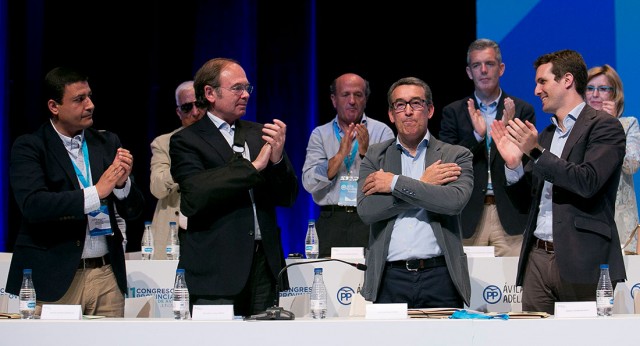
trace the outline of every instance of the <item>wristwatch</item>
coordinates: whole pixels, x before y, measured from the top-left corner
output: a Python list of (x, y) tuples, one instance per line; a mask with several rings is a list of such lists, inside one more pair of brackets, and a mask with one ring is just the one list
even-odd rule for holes
[(530, 151), (528, 155), (532, 160), (537, 161), (545, 150), (543, 147), (542, 150), (536, 146)]

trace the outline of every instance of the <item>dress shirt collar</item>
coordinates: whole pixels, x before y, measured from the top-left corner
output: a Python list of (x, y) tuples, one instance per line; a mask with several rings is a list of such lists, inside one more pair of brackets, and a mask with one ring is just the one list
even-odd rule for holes
[(501, 88), (497, 98), (487, 104), (485, 104), (481, 101), (476, 92), (474, 92), (474, 95), (479, 106), (482, 112), (486, 112), (489, 110), (495, 110), (502, 95), (502, 91)]

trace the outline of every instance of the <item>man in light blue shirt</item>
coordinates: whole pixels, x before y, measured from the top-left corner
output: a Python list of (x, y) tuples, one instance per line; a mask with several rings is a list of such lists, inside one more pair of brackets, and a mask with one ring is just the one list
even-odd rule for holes
[(381, 122), (366, 116), (364, 112), (370, 92), (369, 82), (354, 73), (346, 73), (335, 79), (330, 87), (331, 99), (337, 114), (333, 120), (314, 129), (309, 139), (303, 171), (302, 182), (305, 190), (311, 194), (315, 203), (321, 207), (321, 213), (316, 222), (320, 248), (319, 257), (329, 257), (332, 247), (368, 247), (369, 227), (363, 223), (356, 212), (357, 180), (361, 161), (370, 145), (393, 138), (394, 134), (390, 127)]

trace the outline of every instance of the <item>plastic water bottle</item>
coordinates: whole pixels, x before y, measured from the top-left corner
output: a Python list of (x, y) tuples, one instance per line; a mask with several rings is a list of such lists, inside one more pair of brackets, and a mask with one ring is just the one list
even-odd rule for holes
[(190, 319), (189, 304), (189, 293), (186, 282), (185, 277), (185, 269), (176, 269), (176, 275), (174, 284), (173, 295), (173, 310), (174, 318), (178, 320), (185, 320)]
[(151, 260), (154, 253), (154, 244), (153, 235), (151, 229), (151, 222), (147, 220), (144, 224), (144, 228), (145, 227), (141, 242), (141, 252), (142, 260)]
[(600, 264), (600, 272), (599, 279), (596, 291), (596, 297), (597, 315), (605, 317), (612, 316), (613, 305), (614, 303), (613, 287), (610, 279), (609, 268), (608, 264)]
[(180, 255), (180, 243), (178, 235), (178, 228), (176, 222), (169, 222), (170, 235), (168, 244), (166, 246), (166, 253), (167, 259), (172, 260), (178, 260)]
[(23, 278), (21, 288), (19, 294), (19, 311), (22, 319), (35, 319), (36, 299), (36, 293), (33, 282), (32, 277), (32, 269), (23, 269)]
[(314, 268), (314, 280), (312, 286), (310, 297), (310, 308), (311, 316), (315, 319), (322, 319), (326, 318), (327, 306), (327, 292), (326, 287), (323, 280), (323, 268)]
[(309, 219), (308, 226), (305, 238), (305, 257), (308, 259), (317, 259), (319, 255), (319, 241), (315, 225), (315, 219)]

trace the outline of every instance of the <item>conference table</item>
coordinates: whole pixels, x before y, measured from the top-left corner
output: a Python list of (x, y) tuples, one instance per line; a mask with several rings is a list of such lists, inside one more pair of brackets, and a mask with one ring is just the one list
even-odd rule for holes
[[(331, 318), (357, 316), (364, 315), (356, 303), (361, 303), (359, 292), (365, 273), (353, 267), (337, 261), (315, 263), (311, 260), (301, 259), (287, 259), (287, 264), (300, 263), (289, 267), (287, 272), (290, 280), (290, 290), (281, 293), (280, 305), (295, 312), (297, 316), (306, 316), (308, 311), (304, 311), (305, 302), (303, 298), (308, 297), (313, 279), (313, 271), (315, 267), (322, 267), (324, 279), (329, 294), (327, 316)], [(468, 257), (472, 294), (469, 309), (490, 312), (500, 312), (521, 311), (521, 288), (515, 285), (518, 257)], [(127, 263), (128, 297), (133, 298), (152, 296), (155, 304), (151, 317), (166, 318), (172, 317), (172, 292), (176, 268), (178, 261), (172, 260), (152, 260), (148, 261), (129, 259)], [(627, 281), (618, 284), (615, 291), (614, 314), (634, 314), (634, 296), (640, 293), (640, 256), (623, 256), (627, 273)], [(18, 297), (4, 292), (11, 253), (0, 253), (0, 295), (8, 295), (8, 312), (18, 312)], [(348, 260), (353, 263), (364, 263), (364, 259), (355, 259)]]
[(0, 345), (63, 345), (67, 346), (162, 345), (256, 345), (265, 346), (302, 345), (307, 346), (348, 345), (485, 345), (533, 345), (630, 345), (638, 343), (638, 327), (640, 323), (640, 315), (615, 315), (608, 318), (591, 318), (516, 320), (405, 319), (397, 320), (368, 320), (364, 318), (329, 318), (322, 320), (303, 318), (287, 321), (205, 321), (189, 320), (181, 321), (164, 318), (112, 319), (80, 320), (0, 320)]
[[(152, 297), (157, 306), (151, 318), (142, 318), (63, 320), (42, 319), (34, 320), (0, 319), (0, 345), (122, 345), (175, 345), (195, 342), (199, 344), (266, 345), (302, 344), (306, 346), (321, 345), (399, 345), (406, 344), (431, 345), (494, 345), (506, 344), (529, 345), (593, 345), (636, 344), (639, 339), (640, 314), (633, 314), (633, 296), (640, 291), (640, 256), (625, 256), (628, 280), (616, 287), (614, 317), (556, 318), (499, 320), (403, 318), (399, 319), (368, 319), (354, 308), (364, 273), (350, 265), (335, 261), (315, 263), (305, 259), (287, 259), (291, 289), (282, 293), (280, 300), (282, 306), (293, 311), (296, 298), (307, 296), (313, 277), (313, 267), (324, 267), (325, 282), (330, 293), (328, 319), (314, 320), (304, 314), (296, 314), (296, 319), (291, 321), (201, 320), (178, 321), (173, 319), (171, 313), (171, 293), (177, 261), (156, 261), (127, 260), (128, 298)], [(517, 257), (472, 257), (468, 259), (472, 285), (472, 296), (470, 309), (495, 312), (520, 311), (520, 290), (514, 285)], [(17, 311), (17, 296), (6, 294), (4, 287), (11, 254), (0, 253), (0, 295), (8, 295), (9, 311)], [(348, 262), (363, 263), (361, 259), (353, 259)]]

